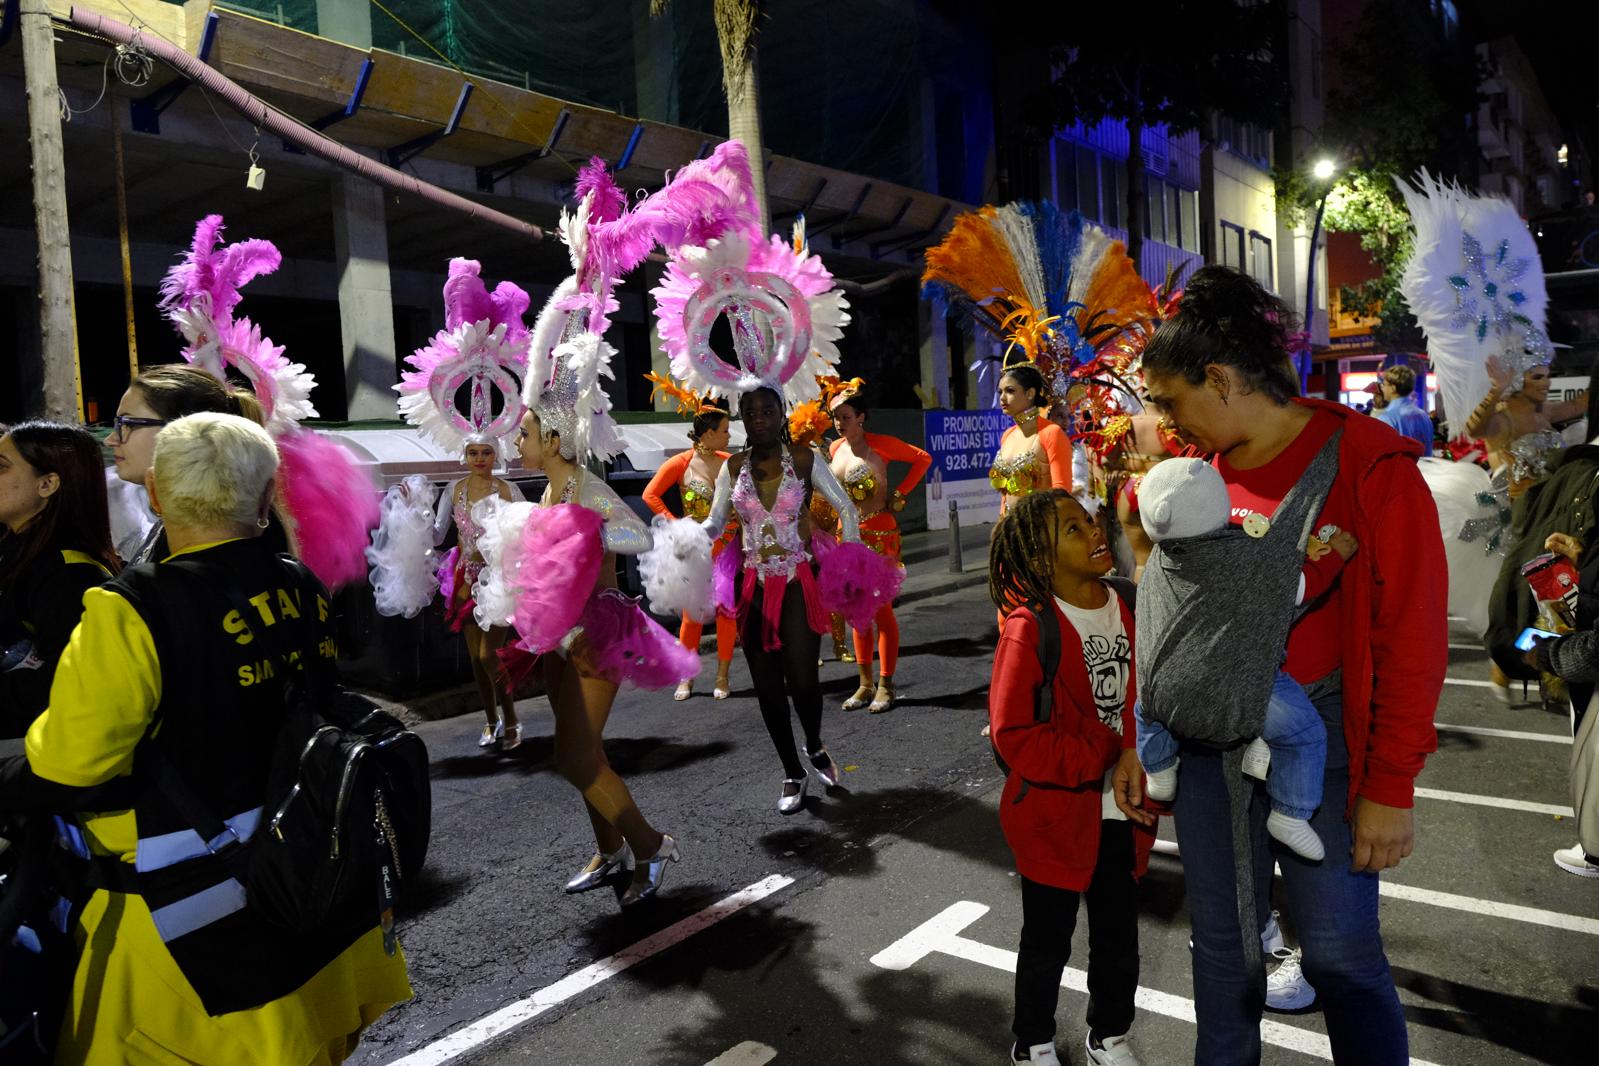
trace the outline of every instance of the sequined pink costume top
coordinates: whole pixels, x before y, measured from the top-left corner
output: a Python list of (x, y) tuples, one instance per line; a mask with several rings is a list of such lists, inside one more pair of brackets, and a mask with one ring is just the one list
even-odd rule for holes
[(762, 502), (751, 471), (753, 464), (747, 461), (743, 466), (732, 494), (733, 503), (746, 534), (743, 541), (744, 565), (764, 577), (779, 575), (785, 578), (792, 577), (797, 567), (811, 560), (799, 536), (799, 519), (805, 503), (805, 488), (794, 472), (790, 456), (785, 452), (782, 457), (782, 476), (773, 507), (769, 512)]

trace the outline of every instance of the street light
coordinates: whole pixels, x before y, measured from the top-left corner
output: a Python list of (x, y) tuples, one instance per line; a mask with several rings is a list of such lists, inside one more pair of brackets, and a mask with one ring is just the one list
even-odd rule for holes
[[(1304, 321), (1305, 346), (1299, 354), (1298, 367), (1302, 392), (1307, 388), (1313, 347), (1314, 295), (1317, 245), (1321, 229), (1327, 196), (1331, 187), (1328, 183), (1322, 190), (1318, 202), (1310, 241), (1306, 277), (1306, 299)], [(1318, 182), (1329, 183), (1336, 173), (1336, 163), (1331, 158), (1322, 158), (1312, 166), (1312, 175)]]

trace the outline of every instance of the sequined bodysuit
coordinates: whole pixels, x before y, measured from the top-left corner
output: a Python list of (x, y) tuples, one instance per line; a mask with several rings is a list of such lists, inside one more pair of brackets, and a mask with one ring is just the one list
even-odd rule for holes
[(1518, 496), (1531, 484), (1546, 477), (1550, 471), (1550, 453), (1564, 448), (1564, 440), (1561, 434), (1553, 429), (1544, 429), (1521, 435), (1513, 440), (1506, 449), (1510, 464), (1511, 496)]
[(744, 463), (732, 494), (732, 500), (746, 534), (744, 543), (745, 567), (754, 570), (763, 577), (775, 576), (792, 577), (797, 568), (811, 560), (801, 540), (799, 531), (800, 517), (805, 505), (805, 488), (794, 472), (790, 455), (785, 451), (782, 456), (782, 471), (772, 507), (769, 511), (762, 501), (752, 471), (753, 463)]

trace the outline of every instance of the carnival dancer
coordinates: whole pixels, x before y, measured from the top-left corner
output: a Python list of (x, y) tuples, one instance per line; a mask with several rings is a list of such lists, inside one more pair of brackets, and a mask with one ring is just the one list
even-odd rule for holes
[[(431, 556), (427, 545), (411, 542), (410, 551), (382, 551), (400, 543), (409, 508), (432, 513), (432, 548), (441, 545), (453, 523), (459, 542), (438, 565), (437, 589), (442, 593), (451, 630), (463, 632), (485, 719), (478, 746), (508, 752), (520, 746), (521, 732), (511, 684), (498, 655), (511, 633), (506, 626), (479, 627), (473, 613), (472, 590), (485, 565), (478, 543), (484, 531), (473, 514), (476, 504), (491, 496), (508, 502), (519, 498), (508, 482), (494, 475), (495, 464), (510, 458), (510, 438), (526, 409), (521, 393), (530, 335), (522, 319), (531, 299), (519, 285), (503, 280), (491, 294), (483, 282), (478, 261), (454, 258), (444, 288), (445, 326), (428, 344), (407, 358), (410, 368), (395, 387), (401, 414), (444, 450), (462, 454), (470, 474), (450, 484), (435, 505), (427, 489), (415, 495), (406, 483), (390, 491), (400, 499), (385, 501), (385, 523), (374, 539), (372, 580), (381, 613), (411, 613), (417, 598), (425, 605), (436, 586), (425, 571), (413, 577), (419, 556)], [(406, 600), (406, 589), (415, 589), (415, 599), (391, 605), (390, 599)], [(466, 391), (464, 408), (458, 399)]]
[(1042, 417), (1042, 410), (1057, 402), (1076, 407), (1072, 395), (1075, 383), (1101, 369), (1095, 351), (1132, 326), (1154, 316), (1153, 296), (1125, 252), (1125, 247), (1075, 212), (1063, 213), (1049, 202), (991, 206), (960, 216), (945, 239), (927, 252), (923, 286), (940, 294), (975, 326), (1007, 342), (999, 391), (1000, 409), (1016, 423), (1004, 433), (989, 478), (1002, 497), (1002, 511), (1028, 493), (1050, 488), (1072, 489), (1072, 446), (1064, 430)]
[[(801, 722), (810, 769), (826, 786), (837, 785), (841, 771), (820, 736), (822, 709), (817, 652), (820, 635), (829, 631), (827, 612), (835, 609), (857, 628), (867, 628), (880, 605), (891, 601), (903, 578), (898, 568), (860, 544), (857, 509), (818, 452), (791, 443), (787, 408), (818, 396), (818, 378), (830, 375), (838, 359), (837, 341), (848, 319), (845, 300), (827, 270), (807, 250), (801, 226), (790, 243), (775, 235), (767, 241), (748, 225), (702, 245), (679, 248), (655, 292), (658, 327), (676, 379), (690, 389), (737, 396), (749, 447), (728, 459), (717, 479), (711, 515), (700, 527), (702, 538), (719, 536), (736, 509), (741, 526), (738, 554), (724, 552), (717, 568), (717, 606), (735, 609), (762, 715), (785, 772), (777, 809), (788, 815), (802, 809), (809, 780), (793, 740), (789, 702)], [(808, 504), (814, 493), (823, 495), (839, 514), (843, 544), (813, 535)], [(721, 359), (708, 343), (712, 324), (725, 313), (731, 323), (736, 365)], [(747, 160), (734, 160), (742, 189), (748, 186)], [(673, 540), (657, 531), (657, 549)]]
[(658, 893), (668, 864), (681, 857), (676, 842), (650, 823), (606, 758), (602, 735), (620, 683), (654, 689), (675, 685), (697, 673), (698, 659), (616, 588), (615, 555), (639, 555), (652, 545), (651, 531), (587, 464), (615, 456), (623, 446), (600, 378), (609, 376), (615, 350), (602, 338), (615, 307), (614, 286), (654, 245), (657, 224), (668, 229), (693, 215), (692, 229), (719, 232), (714, 211), (726, 198), (711, 178), (729, 154), (743, 149), (723, 145), (709, 159), (682, 168), (669, 189), (691, 182), (706, 192), (704, 216), (689, 208), (666, 219), (655, 198), (625, 212), (626, 198), (597, 159), (582, 170), (577, 187), (581, 200), (575, 213), (563, 213), (560, 229), (575, 268), (542, 309), (534, 328), (522, 396), (528, 407), (516, 442), (525, 468), (544, 471), (549, 483), (538, 504), (488, 502), (479, 507), (486, 533), (480, 544), (486, 563), (474, 591), (479, 626), (513, 624), (519, 636), (514, 649), (539, 656), (554, 715), (556, 767), (583, 797), (596, 840), (596, 853), (566, 884), (568, 894), (592, 890), (632, 870), (620, 903), (628, 907)]
[[(223, 217), (209, 214), (198, 223), (189, 250), (162, 280), (160, 308), (186, 342), (181, 354), (188, 363), (208, 373), (232, 393), (225, 410), (258, 421), (275, 440), (282, 463), (276, 480), (278, 498), (264, 530), (270, 544), (279, 538), (273, 524), (280, 519), (282, 539), (330, 590), (366, 577), (365, 548), (379, 517), (379, 496), (370, 479), (346, 449), (299, 424), (318, 415), (310, 398), (317, 382), (302, 364), (294, 363), (248, 317), (234, 318), (244, 283), (278, 269), (282, 254), (269, 240), (251, 239), (225, 245)], [(124, 423), (123, 445), (127, 447), (126, 426), (159, 426), (143, 415)], [(250, 393), (230, 389), (229, 373), (244, 378)], [(148, 461), (150, 434), (132, 451)], [(139, 398), (152, 405), (157, 390), (145, 388)], [(119, 474), (126, 480), (130, 474), (119, 459)], [(147, 543), (144, 558), (157, 558)]]
[[(835, 377), (823, 377), (817, 381), (822, 393), (817, 398), (795, 405), (789, 412), (789, 433), (792, 444), (805, 448), (818, 448), (834, 426), (827, 404), (845, 384)], [(848, 624), (838, 612), (829, 612), (830, 632), (835, 660), (852, 665), (856, 660)], [(837, 539), (840, 531), (838, 514), (821, 494), (812, 494), (810, 509), (813, 528)]]
[[(728, 455), (732, 419), (725, 401), (711, 400), (679, 388), (667, 377), (652, 373), (644, 376), (655, 386), (652, 393), (663, 392), (678, 403), (679, 414), (691, 414), (693, 419), (689, 433), (692, 448), (671, 457), (660, 467), (643, 492), (644, 503), (656, 514), (674, 518), (663, 497), (673, 486), (679, 489), (685, 515), (701, 522), (709, 515), (715, 481)], [(712, 696), (721, 701), (730, 696), (729, 672), (736, 640), (735, 619), (719, 611), (716, 618), (717, 671)], [(698, 654), (704, 624), (684, 613), (678, 636), (684, 647)], [(734, 522), (714, 541), (713, 559), (729, 546), (737, 527)], [(676, 701), (686, 700), (692, 694), (693, 678), (682, 680), (673, 696)]]
[[(1515, 206), (1500, 197), (1473, 195), (1422, 171), (1413, 184), (1399, 181), (1415, 230), (1415, 252), (1402, 277), (1402, 289), (1426, 336), (1445, 412), (1454, 433), (1486, 438), (1492, 475), (1485, 476), (1472, 465), (1431, 458), (1419, 464), (1437, 503), (1448, 557), (1450, 613), (1463, 618), (1478, 636), (1488, 631), (1491, 591), (1506, 569), (1513, 501), (1548, 474), (1550, 453), (1564, 446), (1555, 423), (1583, 415), (1585, 396), (1573, 404), (1546, 405), (1553, 348), (1544, 330), (1548, 300), (1536, 244)], [(1508, 679), (1497, 662), (1492, 669), (1493, 691), (1502, 703), (1510, 704)], [(1520, 657), (1507, 647), (1503, 657)]]
[[(829, 406), (839, 438), (832, 443), (830, 468), (859, 509), (860, 534), (865, 544), (902, 568), (900, 532), (895, 517), (932, 465), (930, 453), (890, 435), (867, 432), (866, 425), (870, 413), (859, 378), (830, 399)], [(885, 603), (874, 617), (879, 674), (875, 687), (871, 679), (874, 645), (872, 628), (856, 629), (854, 643), (861, 685), (843, 705), (845, 711), (867, 707), (872, 714), (890, 710), (895, 699), (894, 676), (899, 650), (899, 629), (892, 603)], [(888, 478), (889, 462), (907, 463), (910, 469), (890, 493)]]

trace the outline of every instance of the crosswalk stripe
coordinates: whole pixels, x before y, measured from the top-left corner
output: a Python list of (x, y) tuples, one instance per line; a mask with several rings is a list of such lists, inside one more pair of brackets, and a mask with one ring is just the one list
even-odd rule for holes
[(1537, 741), (1559, 744), (1571, 744), (1572, 738), (1568, 735), (1499, 729), (1493, 728), (1441, 723), (1435, 723), (1435, 728), (1439, 730), (1514, 739)]
[[(1015, 973), (1018, 953), (983, 943), (961, 935), (965, 928), (990, 911), (986, 905), (960, 900), (870, 959), (873, 964), (889, 970), (906, 970), (933, 951), (1004, 972)], [(1330, 1041), (1325, 1035), (1264, 1017), (1259, 1025), (1262, 1043), (1331, 1061)], [(1196, 1021), (1193, 999), (1138, 986), (1134, 999), (1138, 1009), (1192, 1024)], [(1087, 972), (1067, 965), (1062, 975), (1061, 986), (1073, 992), (1087, 994)], [(1435, 1064), (1412, 1058), (1410, 1066), (1431, 1066)]]
[(1549, 815), (1557, 817), (1574, 817), (1574, 811), (1568, 806), (1539, 803), (1508, 798), (1471, 794), (1420, 787), (1415, 787), (1415, 797)]
[(1599, 936), (1599, 919), (1592, 918), (1427, 889), (1382, 880), (1379, 890), (1383, 896), (1481, 915), (1486, 915), (1553, 928)]

